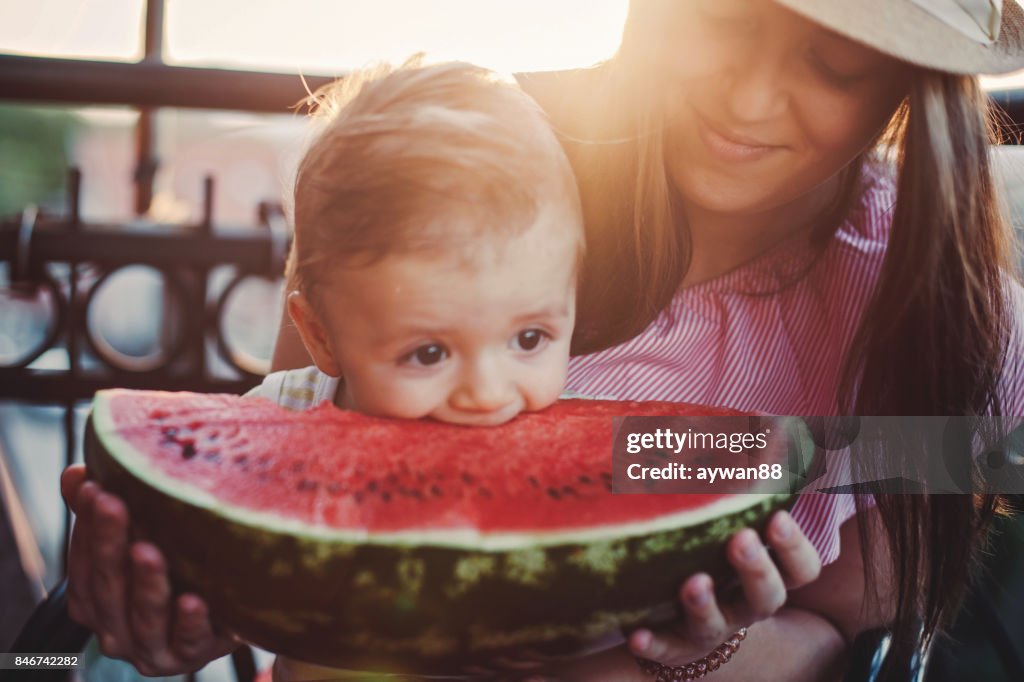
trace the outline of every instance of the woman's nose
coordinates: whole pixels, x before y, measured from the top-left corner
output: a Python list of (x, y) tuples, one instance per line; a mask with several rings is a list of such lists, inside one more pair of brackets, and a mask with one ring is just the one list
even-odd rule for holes
[(788, 96), (785, 81), (785, 62), (783, 55), (775, 54), (763, 47), (765, 41), (756, 41), (762, 49), (746, 49), (734, 62), (732, 72), (724, 84), (725, 104), (728, 110), (729, 119), (734, 122), (751, 124), (771, 120), (786, 111)]

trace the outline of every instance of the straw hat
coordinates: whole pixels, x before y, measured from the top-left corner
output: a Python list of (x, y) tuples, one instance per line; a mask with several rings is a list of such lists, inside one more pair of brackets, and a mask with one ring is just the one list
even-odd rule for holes
[(973, 74), (998, 74), (1024, 69), (1024, 9), (1014, 0), (968, 0), (775, 0), (780, 4), (827, 28), (882, 52), (917, 65), (954, 73)]

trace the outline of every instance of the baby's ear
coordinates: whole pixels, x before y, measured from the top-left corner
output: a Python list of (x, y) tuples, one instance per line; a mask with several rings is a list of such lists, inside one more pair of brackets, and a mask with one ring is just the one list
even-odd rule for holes
[(304, 345), (319, 370), (332, 377), (337, 377), (341, 375), (340, 367), (334, 356), (332, 338), (328, 329), (306, 296), (301, 291), (292, 291), (287, 298), (287, 306), (289, 314), (297, 329)]

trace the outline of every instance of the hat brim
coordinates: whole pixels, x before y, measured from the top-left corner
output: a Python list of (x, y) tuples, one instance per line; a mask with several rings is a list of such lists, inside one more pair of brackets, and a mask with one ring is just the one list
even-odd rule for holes
[(981, 44), (964, 35), (937, 18), (928, 11), (909, 0), (773, 0), (781, 5), (832, 31), (899, 59), (916, 65), (951, 73), (996, 75), (1024, 69), (1024, 11), (1015, 0), (1004, 0), (1000, 33), (997, 41), (990, 45)]

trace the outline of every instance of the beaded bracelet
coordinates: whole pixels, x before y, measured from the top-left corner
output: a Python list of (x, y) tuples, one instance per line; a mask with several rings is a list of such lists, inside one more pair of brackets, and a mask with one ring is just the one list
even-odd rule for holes
[(680, 682), (699, 679), (716, 670), (729, 661), (747, 635), (747, 628), (742, 628), (709, 654), (701, 658), (684, 665), (673, 667), (648, 659), (636, 656), (635, 660), (643, 672), (654, 676), (654, 682)]

